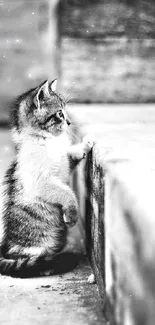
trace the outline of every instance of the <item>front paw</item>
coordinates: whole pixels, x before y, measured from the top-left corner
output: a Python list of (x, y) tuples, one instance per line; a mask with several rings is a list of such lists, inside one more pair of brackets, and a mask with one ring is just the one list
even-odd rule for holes
[(83, 140), (83, 148), (85, 155), (89, 152), (90, 152), (90, 151), (93, 147), (95, 144), (95, 142), (94, 137), (88, 135), (84, 137)]
[(67, 227), (73, 227), (77, 222), (78, 218), (77, 209), (73, 206), (74, 207), (70, 207), (64, 211), (63, 215), (63, 219)]

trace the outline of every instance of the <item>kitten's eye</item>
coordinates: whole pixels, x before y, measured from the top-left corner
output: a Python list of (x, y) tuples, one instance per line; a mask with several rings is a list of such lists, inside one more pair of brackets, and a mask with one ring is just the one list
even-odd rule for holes
[(62, 118), (65, 116), (63, 114), (62, 111), (59, 111), (58, 114), (59, 117)]
[(64, 115), (62, 111), (58, 111), (56, 114), (56, 116), (57, 118), (62, 120), (64, 117)]

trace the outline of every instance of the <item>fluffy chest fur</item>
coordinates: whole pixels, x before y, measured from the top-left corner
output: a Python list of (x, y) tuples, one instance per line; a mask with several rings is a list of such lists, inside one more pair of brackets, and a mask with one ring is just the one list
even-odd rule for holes
[(41, 187), (43, 191), (47, 184), (58, 182), (61, 182), (67, 184), (69, 183), (69, 176), (70, 172), (68, 155), (68, 151), (70, 146), (70, 142), (66, 135), (63, 134), (57, 137), (51, 137), (44, 139), (29, 137), (21, 146), (18, 156), (19, 167), (18, 170), (18, 175), (21, 181), (24, 193), (35, 193)]

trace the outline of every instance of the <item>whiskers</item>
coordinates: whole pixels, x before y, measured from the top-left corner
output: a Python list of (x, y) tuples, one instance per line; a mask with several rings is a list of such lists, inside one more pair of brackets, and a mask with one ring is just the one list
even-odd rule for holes
[(74, 130), (72, 126), (67, 128), (67, 133), (71, 139), (75, 142), (79, 141), (79, 139), (77, 135), (75, 130)]
[[(63, 97), (64, 100), (66, 105), (71, 103), (75, 101), (76, 101), (76, 97), (74, 97), (70, 95), (71, 91), (71, 90), (68, 86), (68, 89), (66, 89), (64, 94)], [(69, 92), (70, 90), (70, 94)]]
[(72, 98), (69, 94), (65, 96), (65, 104), (69, 104), (72, 100)]
[(71, 123), (70, 129), (71, 128), (75, 130), (78, 130), (79, 128), (77, 125), (72, 122)]

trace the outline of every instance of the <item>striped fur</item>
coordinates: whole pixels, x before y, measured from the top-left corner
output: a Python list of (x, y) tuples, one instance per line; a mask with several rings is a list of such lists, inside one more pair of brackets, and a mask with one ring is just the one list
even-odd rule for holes
[(92, 145), (88, 141), (76, 146), (71, 144), (70, 138), (68, 132), (68, 127), (70, 123), (65, 110), (65, 102), (63, 98), (55, 92), (54, 81), (50, 84), (46, 81), (36, 88), (29, 91), (19, 97), (16, 101), (12, 111), (12, 125), (13, 139), (15, 143), (17, 151), (15, 160), (7, 171), (3, 182), (4, 190), (3, 225), (3, 236), (1, 242), (1, 248), (2, 256), (0, 260), (0, 273), (20, 277), (28, 277), (38, 275), (51, 268), (54, 268), (53, 261), (53, 257), (61, 252), (65, 246), (67, 235), (67, 228), (74, 225), (77, 222), (78, 206), (76, 197), (69, 185), (71, 170), (71, 166), (76, 165), (85, 155), (90, 149)]

